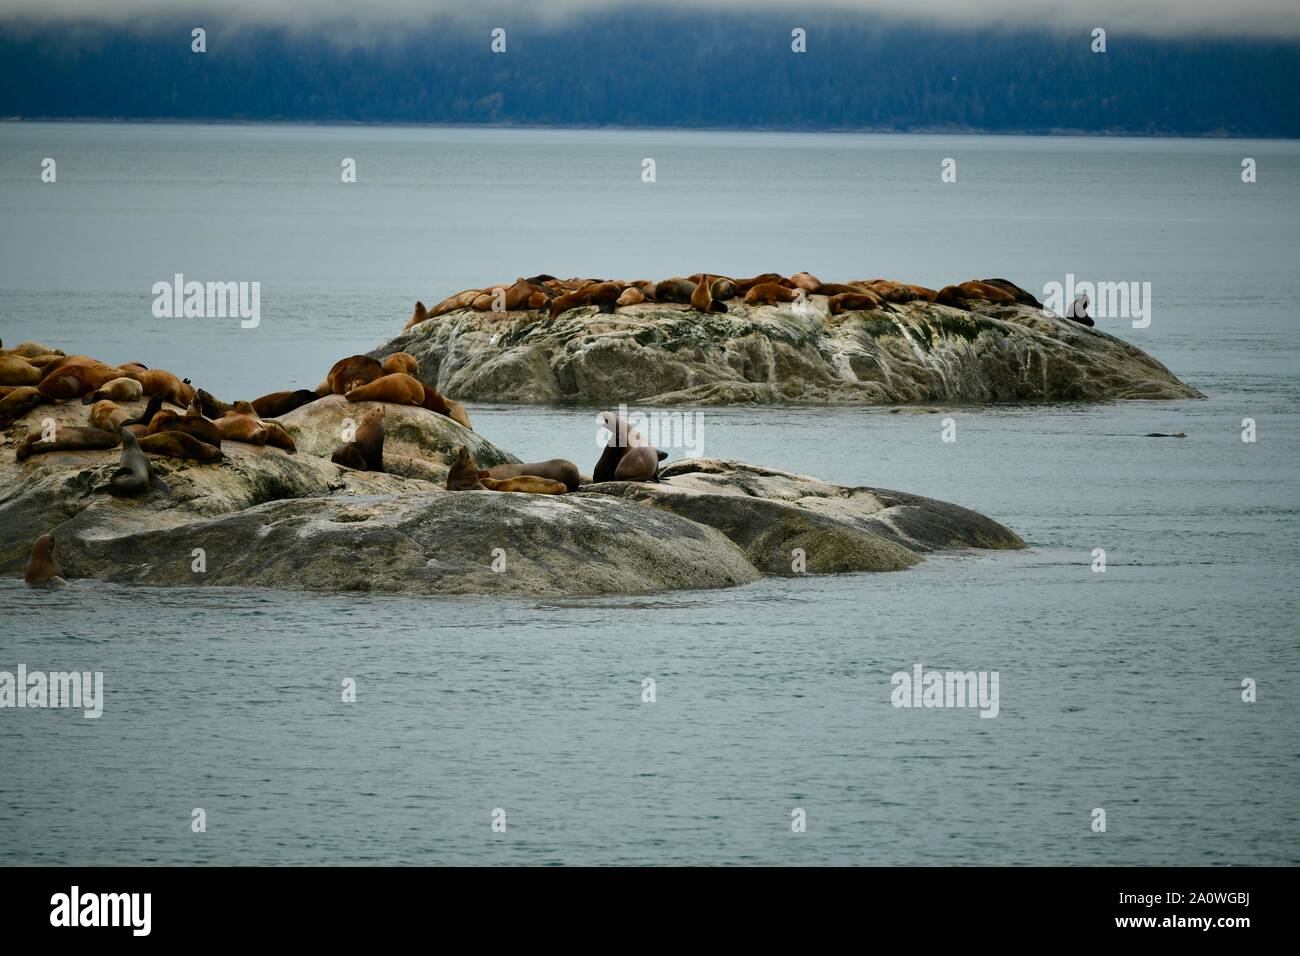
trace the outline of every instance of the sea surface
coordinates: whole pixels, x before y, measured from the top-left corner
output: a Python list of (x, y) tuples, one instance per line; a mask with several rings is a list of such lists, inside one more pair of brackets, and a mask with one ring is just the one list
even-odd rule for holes
[[(371, 349), (400, 331), (416, 301), (534, 272), (653, 279), (695, 272), (813, 271), (827, 281), (884, 276), (931, 285), (1001, 275), (1037, 292), (1072, 273), (1080, 280), (1151, 282), (1152, 324), (1103, 319), (1100, 327), (1145, 349), (1206, 395), (1206, 400), (1033, 407), (882, 409), (775, 407), (702, 409), (704, 453), (950, 500), (1001, 520), (1026, 538), (1027, 551), (945, 553), (903, 573), (768, 579), (744, 588), (602, 599), (414, 598), (241, 589), (159, 589), (81, 582), (55, 593), (0, 580), (0, 669), (103, 671), (106, 702), (98, 720), (70, 710), (0, 709), (0, 864), (1300, 864), (1300, 274), (1300, 142), (1274, 141), (0, 123), (0, 338), (174, 369), (226, 399), (315, 384), (338, 356)], [(476, 430), (525, 459), (559, 456), (595, 463), (595, 409), (469, 405)], [(154, 318), (152, 286), (178, 273), (189, 279), (261, 282), (261, 321)], [(924, 668), (999, 672), (999, 712), (892, 707), (892, 674)], [(356, 159), (358, 182), (340, 182), (342, 159)], [(942, 159), (957, 160), (957, 182), (940, 182)], [(1258, 182), (1240, 181), (1245, 157), (1257, 161)], [(56, 160), (57, 182), (41, 182), (43, 158)], [(656, 182), (641, 181), (645, 157), (655, 158)], [(958, 440), (940, 441), (947, 416)]]

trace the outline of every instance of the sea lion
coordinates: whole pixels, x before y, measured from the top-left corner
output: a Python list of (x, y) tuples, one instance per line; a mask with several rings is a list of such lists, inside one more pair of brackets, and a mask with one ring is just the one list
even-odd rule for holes
[(969, 299), (982, 299), (995, 304), (1013, 304), (1016, 300), (1013, 294), (993, 285), (976, 280), (972, 280), (958, 284)]
[(0, 384), (15, 386), (35, 386), (43, 379), (42, 371), (22, 357), (15, 355), (0, 356)]
[(168, 371), (161, 369), (149, 369), (143, 370), (127, 369), (123, 372), (128, 377), (133, 378), (142, 385), (144, 394), (149, 396), (162, 395), (165, 400), (182, 408), (187, 407), (196, 395), (196, 390), (189, 382)]
[[(439, 396), (447, 406), (448, 410), (445, 414), (454, 421), (469, 430), (474, 431), (466, 410), (462, 404), (455, 400)], [(426, 387), (426, 395), (432, 390)], [(425, 407), (429, 407), (426, 403)]]
[(101, 361), (92, 357), (84, 355), (64, 355), (60, 354), (54, 361), (47, 363), (44, 367), (46, 374), (59, 368), (74, 365), (105, 365)]
[(760, 283), (749, 288), (744, 295), (744, 302), (749, 305), (760, 305), (773, 304), (779, 302), (793, 302), (799, 298), (799, 294), (790, 288), (776, 283)]
[(711, 294), (714, 300), (719, 301), (736, 298), (738, 293), (734, 281), (729, 278), (725, 277), (715, 277), (711, 287)]
[(998, 278), (980, 280), (984, 284), (998, 288), (1012, 295), (1017, 303), (1029, 305), (1038, 308), (1042, 308), (1042, 303), (1033, 295), (1024, 289), (1005, 279)]
[(0, 399), (0, 427), (7, 427), (32, 409), (46, 402), (45, 396), (34, 386), (18, 386)]
[(688, 279), (681, 277), (673, 277), (659, 281), (655, 287), (655, 301), (663, 303), (673, 303), (690, 304), (693, 295), (697, 284)]
[(646, 301), (645, 295), (640, 287), (633, 285), (624, 289), (615, 303), (617, 307), (622, 307), (640, 304)]
[(39, 536), (34, 543), (24, 577), (25, 583), (31, 587), (56, 586), (67, 584), (62, 571), (53, 557), (53, 539), (49, 533)]
[(459, 446), (456, 451), (456, 456), (449, 469), (446, 486), (447, 491), (487, 490), (480, 478), (480, 471), (474, 458), (466, 446)]
[(909, 286), (903, 283), (884, 279), (863, 280), (860, 284), (886, 302), (902, 304), (913, 301), (917, 298), (916, 292)]
[(838, 315), (851, 311), (867, 311), (883, 309), (886, 304), (879, 297), (871, 293), (864, 292), (860, 293), (842, 293), (829, 297), (829, 308), (831, 315)]
[[(214, 419), (218, 418), (232, 408), (231, 404), (222, 401), (203, 389), (196, 389), (195, 401), (198, 405), (198, 412), (209, 418)], [(194, 402), (190, 407), (192, 411)]]
[(261, 422), (249, 416), (235, 413), (228, 413), (213, 421), (213, 426), (220, 440), (233, 441), (261, 446), (268, 443), (270, 435)]
[(794, 286), (802, 289), (808, 294), (816, 294), (823, 283), (810, 273), (804, 272), (799, 272), (790, 277), (790, 279)]
[(121, 402), (138, 400), (143, 394), (143, 386), (134, 379), (124, 376), (110, 380), (94, 391), (87, 394), (82, 397), (83, 404), (91, 404), (103, 400), (109, 400)]
[(61, 357), (66, 354), (59, 350), (53, 349), (32, 341), (25, 341), (14, 347), (6, 349), (0, 349), (0, 354), (9, 355), (14, 355), (25, 358), (47, 355), (53, 355)]
[(397, 372), (380, 376), (369, 383), (354, 388), (346, 392), (345, 397), (348, 402), (386, 402), (394, 404), (423, 406), (427, 399), (426, 387), (418, 380), (408, 373)]
[(486, 472), (480, 471), (479, 476), (480, 483), (486, 490), (504, 492), (556, 495), (561, 495), (567, 492), (566, 485), (562, 482), (536, 476), (526, 475), (505, 479), (494, 479), (488, 476)]
[(138, 439), (139, 446), (145, 453), (204, 462), (214, 462), (225, 458), (224, 453), (217, 447), (186, 432), (175, 430), (169, 430), (146, 435)]
[(69, 426), (56, 426), (53, 440), (43, 440), (41, 429), (29, 433), (18, 446), (16, 450), (16, 460), (22, 462), (32, 455), (60, 451), (87, 450), (102, 450), (116, 447), (118, 440), (114, 434), (95, 427)]
[(268, 394), (253, 400), (250, 407), (258, 416), (268, 418), (279, 417), (322, 397), (313, 390), (297, 389), (298, 390), (282, 391)]
[(336, 464), (361, 471), (370, 470), (368, 463), (361, 451), (355, 442), (346, 442), (333, 452), (331, 456), (331, 461)]
[(790, 280), (776, 273), (766, 273), (749, 278), (732, 280), (738, 294), (743, 296), (755, 286), (773, 283), (789, 288), (793, 285)]
[(1185, 438), (1186, 434), (1182, 432), (1174, 433), (1158, 433), (1154, 432), (1145, 434), (1144, 437), (1166, 437)]
[(617, 282), (594, 282), (578, 290), (552, 299), (550, 313), (551, 318), (555, 318), (566, 311), (577, 308), (595, 305), (600, 313), (612, 313), (616, 303), (623, 290)]
[(165, 398), (160, 394), (154, 394), (150, 399), (145, 408), (139, 416), (125, 420), (121, 424), (125, 426), (142, 425), (147, 427), (161, 410)]
[(1065, 317), (1088, 327), (1093, 327), (1095, 323), (1088, 313), (1090, 303), (1089, 296), (1085, 292), (1078, 295), (1068, 308)]
[(704, 313), (713, 312), (728, 312), (727, 306), (723, 303), (714, 299), (712, 293), (713, 279), (706, 274), (697, 283), (690, 300), (691, 307), (697, 311)]
[(567, 491), (572, 492), (577, 491), (580, 484), (580, 475), (577, 467), (572, 461), (556, 458), (540, 462), (526, 463), (510, 463), (491, 466), (486, 472), (487, 476), (494, 479), (508, 479), (527, 475), (558, 481), (565, 485)]
[(353, 443), (356, 445), (367, 465), (369, 471), (383, 472), (383, 447), (385, 435), (384, 425), (385, 411), (382, 405), (370, 410), (361, 420), (356, 429)]
[[(600, 417), (603, 427), (611, 434), (593, 471), (593, 482), (619, 480), (658, 480), (657, 467), (659, 461), (666, 457), (665, 453), (657, 452), (639, 432), (631, 427), (625, 419), (613, 412), (601, 412)], [(645, 449), (649, 451), (638, 451), (622, 474), (635, 477), (620, 477), (619, 469), (624, 460), (633, 449)]]
[(292, 437), (277, 421), (263, 420), (260, 425), (266, 434), (266, 445), (279, 448), (289, 454), (296, 454), (296, 446)]
[(360, 355), (353, 355), (340, 360), (333, 365), (327, 376), (330, 390), (335, 394), (345, 394), (353, 389), (369, 384), (384, 375), (382, 367), (378, 361), (368, 356)]
[(150, 487), (170, 494), (170, 488), (157, 476), (135, 436), (127, 428), (120, 428), (119, 432), (123, 446), (123, 451), (120, 466), (111, 477), (107, 488), (111, 495), (119, 497), (127, 496), (132, 497), (144, 494)]
[(935, 301), (938, 304), (969, 311), (966, 292), (956, 285), (948, 285), (938, 291)]
[(907, 284), (910, 289), (916, 294), (917, 298), (932, 302), (936, 301), (938, 294), (937, 290), (914, 284)]
[(89, 412), (89, 420), (92, 426), (113, 434), (117, 433), (118, 427), (127, 423), (130, 418), (130, 412), (111, 400), (104, 399), (97, 402), (92, 406)]
[(62, 366), (48, 373), (42, 378), (37, 386), (45, 397), (52, 401), (60, 401), (78, 398), (89, 392), (96, 391), (110, 381), (122, 376), (122, 370), (117, 367), (75, 364)]
[(407, 352), (395, 352), (385, 357), (382, 364), (382, 370), (385, 374), (404, 373), (418, 378), (418, 360)]
[(404, 327), (403, 332), (422, 322), (427, 321), (430, 317), (428, 310), (422, 302), (417, 300), (412, 317)]
[(201, 415), (184, 415), (168, 410), (162, 410), (155, 415), (148, 425), (148, 430), (151, 435), (166, 431), (176, 431), (183, 432), (209, 444), (219, 448), (223, 435), (218, 425)]

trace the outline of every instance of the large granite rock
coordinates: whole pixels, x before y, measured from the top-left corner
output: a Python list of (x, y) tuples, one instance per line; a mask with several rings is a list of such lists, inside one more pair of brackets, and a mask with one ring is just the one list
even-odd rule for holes
[(730, 461), (686, 458), (663, 469), (661, 482), (609, 482), (584, 486), (584, 490), (644, 503), (720, 530), (744, 550), (751, 563), (768, 574), (791, 574), (794, 570), (796, 548), (801, 550), (808, 573), (899, 570), (917, 563), (925, 553), (939, 549), (1016, 549), (1025, 543), (1009, 529), (973, 511), (938, 500), (881, 489), (840, 486), (807, 476)]
[(893, 306), (893, 310), (830, 316), (824, 296), (812, 296), (802, 312), (789, 305), (751, 307), (732, 300), (727, 314), (703, 314), (681, 305), (647, 303), (604, 315), (589, 307), (566, 312), (554, 319), (539, 313), (453, 312), (424, 322), (370, 353), (379, 358), (398, 349), (417, 356), (424, 381), (463, 401), (690, 404), (701, 405), (786, 402), (872, 404), (935, 402), (961, 404), (1193, 398), (1202, 396), (1144, 351), (1111, 335), (1026, 305), (976, 305), (972, 312), (921, 301)]

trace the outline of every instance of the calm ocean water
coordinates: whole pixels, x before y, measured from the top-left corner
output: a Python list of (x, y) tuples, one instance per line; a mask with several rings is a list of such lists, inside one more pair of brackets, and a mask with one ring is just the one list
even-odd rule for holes
[[(99, 721), (64, 711), (0, 710), (0, 863), (449, 863), (1294, 864), (1300, 862), (1300, 601), (1294, 579), (1300, 563), (1300, 338), (1297, 334), (1300, 144), (1292, 142), (269, 127), (0, 124), (0, 336), (175, 369), (226, 398), (315, 383), (337, 356), (374, 347), (401, 329), (415, 300), (532, 272), (657, 278), (704, 269), (735, 274), (808, 269), (829, 280), (884, 275), (928, 284), (1000, 274), (1034, 290), (1066, 276), (1152, 282), (1152, 326), (1101, 325), (1147, 350), (1208, 396), (1207, 401), (956, 410), (958, 442), (940, 443), (940, 415), (875, 409), (705, 409), (704, 453), (952, 500), (999, 519), (1026, 537), (1027, 552), (943, 555), (904, 573), (764, 581), (742, 589), (619, 599), (525, 600), (404, 598), (80, 585), (57, 594), (31, 593), (14, 578), (0, 582), (0, 669), (103, 670), (108, 700)], [(477, 430), (527, 459), (559, 455), (594, 464), (592, 410), (470, 406)], [(190, 278), (262, 282), (262, 325), (152, 318), (150, 286), (179, 272)], [(890, 676), (915, 665), (1000, 672), (1000, 714), (892, 708)], [(341, 158), (357, 159), (359, 183), (339, 183)], [(958, 183), (939, 183), (942, 158), (958, 160)], [(1242, 157), (1258, 160), (1259, 182), (1240, 183)], [(1242, 677), (1258, 681), (1258, 703), (1240, 701)], [(658, 183), (639, 181), (644, 156), (656, 158)], [(58, 182), (40, 183), (45, 156), (57, 159)], [(340, 702), (340, 681), (357, 680), (357, 703)], [(1107, 833), (1090, 832), (1094, 807), (1107, 809)], [(1239, 440), (1243, 417), (1256, 419), (1258, 442)], [(207, 833), (190, 832), (193, 808), (207, 811)], [(793, 808), (807, 811), (807, 833), (790, 832)], [(507, 811), (507, 833), (491, 832), (492, 809)], [(1107, 573), (1090, 570), (1095, 547), (1107, 549)], [(645, 677), (657, 680), (656, 703), (640, 700)], [(1186, 432), (1183, 440), (1141, 438), (1148, 431)]]

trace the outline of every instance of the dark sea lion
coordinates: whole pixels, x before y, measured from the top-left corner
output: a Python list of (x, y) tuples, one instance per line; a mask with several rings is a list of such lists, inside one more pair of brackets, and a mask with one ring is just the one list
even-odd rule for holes
[(331, 461), (336, 464), (357, 470), (363, 471), (370, 470), (369, 465), (360, 449), (355, 442), (346, 442), (334, 451), (331, 456)]
[(561, 482), (569, 492), (577, 491), (580, 483), (579, 471), (576, 465), (569, 460), (556, 458), (534, 463), (511, 463), (492, 466), (486, 472), (487, 476), (494, 479), (506, 479), (529, 475)]
[(799, 272), (790, 277), (790, 279), (794, 286), (803, 290), (808, 294), (813, 294), (818, 292), (822, 284), (818, 278), (807, 272)]
[(1068, 308), (1065, 317), (1085, 326), (1092, 327), (1096, 324), (1088, 314), (1090, 302), (1087, 293), (1080, 293)]
[(22, 462), (32, 455), (58, 451), (101, 450), (117, 447), (118, 441), (116, 436), (99, 428), (61, 425), (56, 428), (53, 440), (48, 441), (42, 440), (42, 430), (31, 431), (16, 448), (16, 460)]
[(984, 284), (998, 288), (1012, 295), (1017, 303), (1029, 305), (1038, 308), (1042, 308), (1042, 304), (1033, 294), (1003, 278), (980, 279)]
[(118, 430), (123, 446), (123, 450), (120, 467), (115, 471), (108, 484), (108, 490), (111, 495), (119, 497), (134, 497), (144, 494), (150, 487), (170, 494), (170, 488), (157, 476), (135, 436), (125, 427)]
[(47, 401), (44, 395), (34, 386), (18, 386), (0, 399), (0, 427), (8, 427), (32, 409)]
[(1154, 432), (1145, 434), (1144, 437), (1166, 437), (1185, 438), (1186, 434), (1182, 432), (1176, 433), (1156, 433)]
[(202, 441), (219, 448), (223, 435), (218, 425), (201, 415), (181, 415), (169, 410), (162, 410), (149, 423), (148, 430), (151, 435), (166, 431), (177, 431), (186, 433)]
[(360, 355), (353, 355), (340, 360), (333, 365), (328, 374), (326, 379), (333, 394), (345, 394), (353, 389), (370, 383), (384, 375), (382, 367), (378, 361), (368, 356)]
[(916, 293), (909, 285), (891, 280), (881, 279), (871, 279), (857, 284), (865, 286), (867, 291), (870, 291), (886, 302), (902, 304), (913, 301), (918, 297)]
[(110, 400), (119, 402), (139, 400), (143, 394), (143, 387), (137, 380), (123, 376), (108, 381), (101, 387), (92, 392), (85, 394), (82, 398), (83, 404), (91, 404), (103, 400)]
[(47, 373), (40, 381), (37, 387), (50, 401), (59, 401), (75, 399), (104, 386), (108, 381), (124, 376), (120, 368), (101, 365), (89, 365), (75, 364), (66, 365)]
[(266, 418), (274, 418), (287, 414), (295, 409), (311, 403), (322, 397), (312, 390), (299, 389), (272, 393), (255, 399), (251, 404), (251, 408), (258, 416)]
[(16, 386), (35, 386), (43, 379), (42, 370), (33, 365), (24, 358), (16, 355), (0, 356), (0, 384)]
[(417, 359), (413, 356), (406, 352), (394, 352), (385, 357), (382, 363), (382, 369), (385, 374), (399, 373), (405, 373), (414, 377), (418, 377), (419, 368)]
[(727, 277), (715, 277), (711, 287), (711, 295), (715, 301), (720, 301), (735, 298), (739, 295), (734, 281)]
[(638, 445), (626, 449), (615, 470), (614, 480), (625, 481), (658, 481), (657, 471), (659, 458), (657, 451), (648, 445)]
[(792, 284), (789, 280), (777, 273), (766, 273), (749, 278), (733, 280), (734, 285), (739, 295), (743, 296), (752, 288), (759, 285), (773, 283), (791, 288)]
[(577, 308), (595, 305), (600, 313), (612, 313), (623, 290), (618, 283), (605, 281), (593, 283), (573, 292), (552, 299), (550, 313), (551, 318), (555, 318), (566, 311)]
[[(658, 480), (657, 471), (658, 462), (666, 457), (665, 453), (656, 451), (625, 419), (613, 412), (602, 412), (600, 416), (603, 426), (611, 434), (593, 471), (592, 482), (620, 480)], [(632, 449), (648, 449), (635, 455), (632, 463), (625, 469), (624, 474), (645, 474), (645, 478), (619, 478), (619, 468)], [(646, 474), (646, 464), (649, 459), (654, 460)]]
[(345, 393), (346, 400), (350, 402), (385, 402), (394, 404), (424, 406), (428, 398), (425, 386), (418, 379), (407, 373), (398, 372), (383, 375), (366, 384), (353, 388)]
[(142, 425), (147, 427), (152, 420), (162, 409), (164, 398), (161, 394), (154, 394), (150, 399), (145, 408), (139, 416), (125, 420), (120, 424), (127, 425)]
[(216, 462), (226, 457), (220, 449), (186, 432), (174, 430), (169, 430), (146, 435), (138, 439), (139, 446), (145, 453), (206, 462)]
[(793, 302), (799, 298), (799, 293), (789, 287), (774, 283), (760, 283), (749, 288), (744, 297), (744, 302), (749, 305), (763, 305), (781, 302)]
[(1015, 295), (1000, 288), (977, 280), (972, 280), (958, 284), (959, 288), (966, 293), (968, 299), (983, 300), (996, 304), (1008, 304), (1016, 302)]
[(655, 287), (655, 301), (665, 303), (673, 303), (690, 304), (691, 298), (695, 292), (696, 284), (683, 277), (673, 277), (659, 281)]
[(47, 533), (37, 538), (33, 545), (24, 578), (26, 584), (31, 587), (57, 586), (67, 584), (62, 571), (53, 557), (53, 538)]
[(370, 410), (361, 420), (355, 432), (354, 443), (362, 454), (369, 470), (383, 473), (383, 447), (385, 435), (384, 427), (385, 409), (380, 406)]

